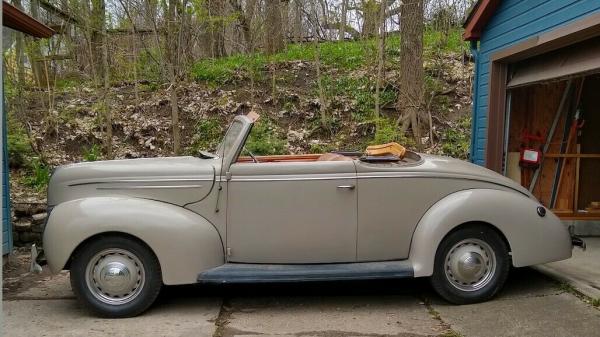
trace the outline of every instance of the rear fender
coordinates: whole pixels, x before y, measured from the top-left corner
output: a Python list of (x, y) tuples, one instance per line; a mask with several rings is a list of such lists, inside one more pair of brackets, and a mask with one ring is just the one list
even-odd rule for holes
[(525, 266), (566, 259), (571, 256), (572, 246), (568, 230), (552, 212), (547, 211), (544, 218), (537, 214), (537, 207), (541, 206), (536, 200), (519, 193), (510, 191), (490, 189), (472, 189), (456, 192), (445, 197), (432, 206), (424, 215), (417, 226), (412, 239), (409, 258), (413, 265), (415, 276), (432, 276), (437, 248), (446, 235), (461, 224), (477, 222), (486, 223), (492, 225), (502, 233), (508, 242), (512, 255), (512, 262), (515, 267)]
[(74, 200), (62, 203), (54, 207), (49, 217), (43, 237), (44, 251), (51, 271), (55, 273), (62, 270), (78, 245), (87, 239), (99, 234), (110, 232), (119, 232), (131, 235), (139, 239), (149, 246), (158, 258), (161, 267), (163, 281), (166, 285), (195, 283), (200, 272), (224, 264), (223, 245), (219, 233), (209, 221), (197, 214), (178, 206), (157, 201), (136, 198), (118, 197), (97, 197)]

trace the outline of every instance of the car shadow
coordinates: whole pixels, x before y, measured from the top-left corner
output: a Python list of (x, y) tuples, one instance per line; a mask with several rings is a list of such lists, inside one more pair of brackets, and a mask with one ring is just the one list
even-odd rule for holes
[[(275, 283), (245, 284), (238, 284), (167, 286), (163, 288), (156, 303), (160, 306), (176, 302), (182, 299), (190, 300), (194, 299), (201, 300), (208, 297), (212, 298), (216, 297), (225, 299), (242, 298), (257, 300), (261, 298), (288, 298), (311, 297), (373, 297), (392, 296), (411, 297), (424, 301), (431, 301), (437, 303), (447, 303), (434, 292), (427, 278), (418, 278), (414, 279), (404, 279), (353, 281), (305, 282)], [(561, 291), (555, 282), (531, 268), (513, 268), (504, 287), (496, 298), (501, 299), (524, 296), (533, 296), (550, 293), (556, 293)]]
[(222, 284), (216, 285), (212, 284), (200, 285), (170, 286), (164, 287), (159, 297), (159, 301), (172, 298), (183, 297), (187, 298), (194, 297), (201, 298), (206, 296), (227, 298), (234, 297), (266, 297), (341, 296), (371, 296), (394, 295), (413, 295), (422, 293), (429, 285), (426, 279), (398, 279), (396, 280), (343, 281), (307, 282), (268, 283), (248, 284)]

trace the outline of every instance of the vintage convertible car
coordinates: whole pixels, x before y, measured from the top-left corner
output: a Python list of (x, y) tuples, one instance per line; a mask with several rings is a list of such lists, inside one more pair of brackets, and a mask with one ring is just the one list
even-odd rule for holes
[(242, 157), (245, 142), (255, 121), (253, 117), (237, 115), (215, 153), (201, 152), (199, 156), (87, 162), (60, 167), (53, 172), (48, 191), (49, 216), (43, 237), (44, 254), (51, 271), (70, 270), (72, 288), (83, 303), (101, 316), (124, 317), (140, 314), (152, 304), (163, 285), (203, 283), (282, 282), (421, 277), (429, 277), (434, 289), (446, 300), (459, 304), (488, 300), (502, 288), (511, 266), (520, 267), (570, 258), (573, 244), (581, 244), (555, 216), (544, 208), (527, 190), (507, 178), (481, 167), (450, 158), (407, 152), (401, 161), (364, 161), (357, 153), (314, 155), (256, 156)]

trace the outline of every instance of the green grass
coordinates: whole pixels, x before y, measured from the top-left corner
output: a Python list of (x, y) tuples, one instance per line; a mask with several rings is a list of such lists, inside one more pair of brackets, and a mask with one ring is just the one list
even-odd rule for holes
[(371, 145), (380, 144), (385, 144), (391, 142), (396, 142), (400, 144), (408, 147), (412, 147), (413, 141), (407, 139), (405, 135), (401, 132), (399, 128), (396, 124), (394, 120), (382, 117), (376, 123), (376, 130)]
[[(375, 101), (375, 85), (374, 81), (367, 77), (356, 78), (345, 76), (332, 77), (330, 76), (325, 76), (322, 81), (325, 93), (328, 99), (331, 100), (337, 97), (344, 97), (353, 102), (355, 106), (352, 111), (352, 116), (354, 120), (361, 121), (366, 121), (372, 119), (374, 113)], [(396, 95), (395, 91), (382, 88), (380, 91), (380, 106), (396, 100)], [(318, 93), (315, 90), (315, 95)]]
[(95, 144), (88, 148), (85, 148), (83, 152), (83, 161), (96, 161), (100, 159), (101, 159), (101, 147), (96, 144)]
[(211, 151), (215, 149), (220, 141), (223, 135), (222, 123), (220, 122), (218, 118), (213, 117), (209, 117), (198, 122), (195, 127), (191, 145), (187, 148), (185, 152), (191, 155), (197, 155), (200, 150)]
[(447, 39), (443, 32), (430, 29), (426, 29), (424, 33), (424, 48), (426, 53), (433, 50), (440, 49), (446, 52), (455, 52), (453, 53), (461, 52), (464, 50), (468, 50), (468, 46), (467, 42), (463, 41), (462, 35), (462, 31), (459, 29), (455, 29), (448, 32)]
[[(203, 59), (192, 65), (191, 74), (194, 79), (214, 85), (219, 85), (234, 81), (237, 73), (255, 79), (261, 79), (261, 75), (267, 71), (267, 65), (271, 63), (278, 63), (292, 61), (314, 61), (316, 49), (313, 43), (289, 44), (285, 50), (277, 54), (269, 56), (260, 53), (250, 54), (238, 54), (216, 59)], [(364, 41), (328, 41), (319, 44), (320, 54), (320, 59), (323, 65), (346, 70), (355, 70), (367, 64), (372, 64), (376, 59), (376, 39), (372, 39)], [(446, 52), (460, 52), (465, 48), (465, 44), (462, 40), (461, 33), (458, 29), (450, 31), (446, 40), (443, 33), (427, 29), (424, 34), (424, 45), (425, 53), (441, 49)], [(386, 51), (387, 57), (397, 58), (399, 54), (400, 40), (399, 35), (391, 35), (386, 41)]]
[(456, 127), (449, 127), (442, 132), (441, 139), (442, 147), (441, 145), (442, 154), (448, 156), (461, 159), (467, 159), (470, 152), (470, 139), (471, 121), (471, 117), (468, 115), (458, 121)]
[(285, 135), (282, 134), (281, 130), (271, 121), (267, 119), (260, 119), (253, 127), (246, 143), (245, 144), (245, 148), (256, 155), (274, 155), (287, 153), (285, 145), (286, 145)]
[(33, 153), (27, 134), (23, 126), (17, 122), (12, 113), (8, 112), (7, 121), (8, 130), (7, 141), (9, 163), (11, 167), (19, 168), (25, 165)]
[(29, 159), (27, 170), (27, 174), (24, 178), (24, 184), (30, 187), (34, 188), (39, 191), (43, 191), (47, 188), (50, 178), (51, 172), (51, 168), (45, 164), (40, 160), (36, 157)]

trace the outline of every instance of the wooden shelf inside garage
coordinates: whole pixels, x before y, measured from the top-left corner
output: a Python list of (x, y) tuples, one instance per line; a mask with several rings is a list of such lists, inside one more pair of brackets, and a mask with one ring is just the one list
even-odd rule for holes
[[(547, 153), (543, 154), (538, 178), (532, 192), (544, 205), (552, 209), (562, 220), (600, 220), (600, 209), (590, 208), (591, 204), (600, 201), (600, 94), (600, 75), (596, 74), (572, 79), (572, 86), (568, 94), (564, 110), (561, 114), (551, 139)], [(567, 87), (567, 80), (535, 84), (511, 89), (511, 105), (507, 149), (507, 173), (511, 165), (515, 169), (515, 155), (518, 162), (518, 153), (524, 147), (523, 131), (547, 140), (562, 97)], [(518, 175), (512, 174), (512, 178), (521, 182), (524, 187), (529, 188), (533, 179), (535, 168), (521, 167), (517, 164)], [(568, 136), (574, 121), (575, 110), (580, 110), (582, 125), (573, 136)], [(544, 142), (526, 145), (541, 148)]]

